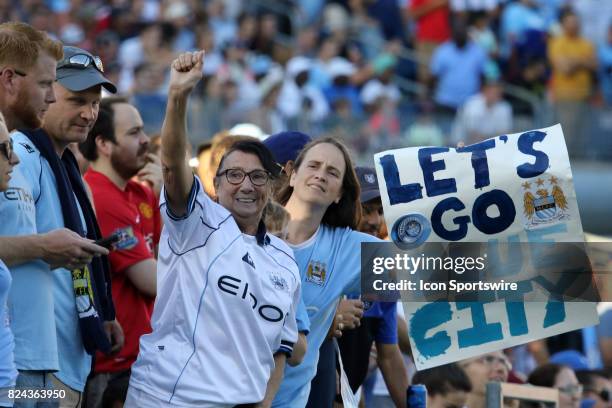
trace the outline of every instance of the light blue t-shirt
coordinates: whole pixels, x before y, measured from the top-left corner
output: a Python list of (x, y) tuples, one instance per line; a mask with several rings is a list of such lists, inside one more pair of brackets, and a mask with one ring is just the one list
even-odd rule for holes
[[(78, 391), (84, 390), (86, 380), (91, 368), (91, 356), (86, 353), (82, 340), (76, 307), (71, 272), (63, 267), (52, 270), (53, 283), (54, 317), (56, 324), (57, 354), (59, 365), (59, 371), (55, 374), (58, 379), (70, 387)], [(38, 233), (44, 233), (64, 227), (63, 215), (59, 199), (55, 177), (49, 163), (40, 154), (25, 135), (17, 132), (13, 135), (14, 146), (19, 146), (18, 154), (21, 161), (22, 170), (31, 186), (36, 205), (36, 222)], [(85, 227), (83, 215), (79, 206), (82, 223)], [(40, 335), (36, 335), (37, 339), (41, 340)]]
[[(11, 267), (12, 283), (8, 298), (9, 318), (15, 343), (15, 363), (18, 370), (39, 370), (54, 371), (59, 369), (57, 353), (56, 329), (54, 316), (53, 279), (48, 265), (39, 260)], [(36, 197), (28, 180), (35, 178), (38, 186), (38, 174), (31, 173), (33, 166), (29, 165), (29, 161), (39, 159), (33, 157), (31, 145), (22, 145), (23, 139), (13, 134), (15, 152), (22, 162), (14, 168), (8, 189), (0, 194), (0, 236), (11, 236), (31, 235), (37, 233), (35, 200), (40, 194), (40, 188), (37, 188)]]
[(459, 108), (470, 97), (479, 92), (481, 83), (481, 77), (484, 73), (487, 57), (483, 49), (475, 43), (469, 42), (461, 49), (456, 46), (454, 42), (447, 41), (436, 49), (432, 57), (430, 68), (433, 75), (437, 77), (437, 84), (435, 94), (435, 102), (442, 105), (454, 108)]
[(0, 388), (7, 388), (15, 385), (17, 372), (14, 361), (14, 339), (10, 327), (7, 302), (9, 290), (11, 283), (11, 276), (9, 270), (4, 263), (0, 260)]
[(297, 246), (292, 246), (302, 279), (302, 297), (310, 322), (310, 331), (307, 337), (308, 347), (302, 363), (295, 367), (286, 366), (283, 380), (272, 407), (300, 408), (305, 406), (310, 392), (310, 382), (315, 377), (319, 354), (319, 350), (331, 325), (339, 298), (343, 295), (355, 295), (360, 293), (361, 249), (361, 242), (380, 242), (380, 240), (372, 236), (345, 228), (332, 228), (322, 224), (312, 238)]

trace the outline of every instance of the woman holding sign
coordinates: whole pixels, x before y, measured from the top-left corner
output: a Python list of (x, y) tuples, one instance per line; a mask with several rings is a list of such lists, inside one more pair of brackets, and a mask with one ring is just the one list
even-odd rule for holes
[(273, 404), (274, 407), (304, 407), (308, 399), (311, 381), (315, 375), (319, 354), (319, 349), (325, 338), (332, 323), (339, 298), (343, 295), (360, 294), (361, 242), (381, 242), (377, 238), (356, 231), (361, 215), (360, 192), (359, 185), (350, 156), (345, 146), (333, 138), (322, 138), (314, 141), (305, 146), (296, 161), (287, 185), (280, 191), (278, 201), (285, 206), (290, 215), (287, 240), (294, 252), (302, 280), (302, 297), (310, 319), (310, 331), (307, 337), (308, 349), (303, 361), (299, 366), (286, 368), (284, 378)]

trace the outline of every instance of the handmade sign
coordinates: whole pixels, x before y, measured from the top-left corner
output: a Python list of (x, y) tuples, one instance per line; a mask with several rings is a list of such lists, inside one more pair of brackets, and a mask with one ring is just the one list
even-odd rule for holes
[[(461, 148), (431, 147), (407, 148), (382, 152), (374, 155), (386, 222), (392, 239), (401, 248), (414, 248), (425, 242), (584, 242), (584, 237), (577, 205), (568, 155), (560, 125), (511, 135), (504, 135)], [(552, 299), (547, 302), (439, 302), (427, 303), (405, 302), (404, 306), (415, 362), (418, 369), (436, 366), (596, 324), (598, 320), (595, 304), (590, 302), (565, 302)]]

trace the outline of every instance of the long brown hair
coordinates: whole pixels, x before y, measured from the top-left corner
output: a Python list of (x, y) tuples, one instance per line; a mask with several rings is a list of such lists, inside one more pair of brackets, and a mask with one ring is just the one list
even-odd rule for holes
[[(324, 215), (321, 223), (333, 227), (348, 227), (354, 229), (358, 227), (361, 218), (360, 187), (349, 152), (342, 142), (332, 137), (324, 137), (324, 138), (313, 140), (305, 146), (296, 159), (293, 169), (294, 172), (298, 171), (303, 162), (308, 151), (315, 146), (324, 143), (330, 144), (338, 148), (342, 153), (345, 163), (346, 168), (342, 183), (342, 194), (338, 203), (332, 203), (327, 209)], [(289, 185), (290, 176), (284, 185), (280, 190), (276, 198), (279, 203), (286, 205), (293, 192), (293, 187)]]

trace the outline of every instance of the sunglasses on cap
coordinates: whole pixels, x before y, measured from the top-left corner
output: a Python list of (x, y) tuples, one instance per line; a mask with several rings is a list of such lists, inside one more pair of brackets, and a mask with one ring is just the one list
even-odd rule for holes
[(92, 65), (100, 72), (103, 73), (104, 71), (102, 61), (99, 56), (91, 56), (87, 54), (76, 54), (64, 59), (57, 65), (57, 69), (64, 68), (70, 68), (85, 69)]
[(13, 143), (12, 139), (7, 140), (7, 141), (0, 143), (0, 150), (5, 158), (9, 161), (10, 161), (13, 153)]

